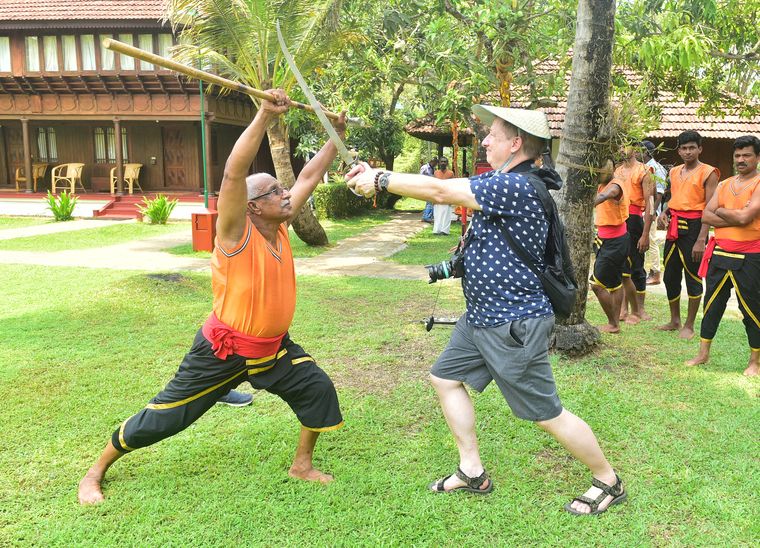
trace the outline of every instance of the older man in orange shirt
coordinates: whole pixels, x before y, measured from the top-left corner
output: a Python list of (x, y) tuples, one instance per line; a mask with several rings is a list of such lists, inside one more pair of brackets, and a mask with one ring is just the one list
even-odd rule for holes
[[(299, 479), (327, 483), (334, 478), (313, 467), (312, 454), (320, 432), (337, 429), (343, 425), (336, 392), (330, 379), (316, 364), (312, 357), (290, 339), (288, 331), (295, 309), (295, 275), (287, 225), (296, 216), (336, 156), (337, 151), (331, 141), (306, 165), (292, 189), (286, 189), (270, 174), (247, 175), (269, 124), (288, 109), (291, 100), (280, 90), (271, 90), (276, 102), (264, 101), (254, 119), (235, 144), (226, 164), (218, 202), (217, 238), (212, 260), (213, 312), (199, 331), (173, 379), (140, 411), (125, 421), (116, 429), (101, 455), (80, 482), (78, 496), (81, 504), (98, 503), (104, 499), (101, 484), (107, 470), (121, 456), (176, 434), (202, 416), (220, 397), (245, 380), (282, 398), (292, 408), (301, 424), (301, 433), (289, 475)], [(342, 114), (336, 129), (345, 131), (345, 118)]]

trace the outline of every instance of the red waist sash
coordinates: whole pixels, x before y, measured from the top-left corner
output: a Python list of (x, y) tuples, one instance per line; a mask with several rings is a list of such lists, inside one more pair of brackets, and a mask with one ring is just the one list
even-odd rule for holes
[(666, 240), (669, 241), (675, 241), (678, 237), (678, 219), (701, 219), (702, 215), (702, 211), (680, 211), (670, 209), (670, 220), (667, 231)]
[(610, 239), (620, 237), (627, 233), (627, 228), (625, 224), (614, 226), (616, 225), (605, 225), (597, 227), (598, 237), (602, 239)]
[(629, 204), (629, 215), (635, 215), (642, 216), (643, 214), (643, 208), (644, 207), (633, 204)]
[(225, 360), (231, 353), (251, 358), (260, 358), (276, 354), (280, 346), (285, 334), (270, 338), (254, 337), (237, 331), (220, 321), (212, 312), (201, 329), (204, 336), (211, 344), (215, 355), (220, 359)]
[(760, 240), (742, 241), (738, 241), (727, 239), (718, 239), (711, 237), (706, 247), (698, 272), (698, 276), (704, 278), (708, 270), (710, 260), (716, 247), (728, 252), (737, 253), (760, 253)]

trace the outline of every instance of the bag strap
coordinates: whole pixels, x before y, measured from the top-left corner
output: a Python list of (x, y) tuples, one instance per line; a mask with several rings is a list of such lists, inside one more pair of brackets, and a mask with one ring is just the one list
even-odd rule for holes
[[(539, 184), (534, 183), (534, 179), (539, 179), (537, 175), (529, 172), (525, 172), (526, 177), (538, 195), (543, 207), (546, 217), (547, 223), (551, 224), (552, 214), (554, 207), (554, 203), (545, 186), (541, 180)], [(527, 267), (531, 269), (536, 276), (540, 276), (541, 273), (532, 257), (526, 252), (522, 246), (518, 245), (512, 236), (503, 224), (498, 225), (512, 249)]]
[(529, 269), (537, 276), (541, 274), (535, 262), (529, 254), (525, 251), (523, 247), (518, 244), (503, 224), (500, 224), (499, 226), (509, 245), (516, 254)]

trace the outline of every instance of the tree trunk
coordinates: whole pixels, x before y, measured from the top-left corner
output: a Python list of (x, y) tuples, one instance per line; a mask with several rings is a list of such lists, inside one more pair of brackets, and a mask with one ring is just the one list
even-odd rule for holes
[[(295, 178), (291, 162), (288, 136), (282, 117), (280, 117), (268, 127), (267, 132), (274, 166), (278, 181), (285, 187), (290, 188), (295, 184)], [(292, 222), (293, 228), (298, 237), (308, 245), (315, 246), (328, 245), (328, 239), (324, 230), (306, 203)]]
[(555, 348), (575, 354), (587, 353), (599, 340), (599, 332), (585, 321), (589, 270), (594, 230), (593, 223), (594, 201), (599, 177), (588, 168), (602, 166), (606, 155), (602, 143), (609, 139), (608, 123), (615, 7), (615, 0), (579, 0), (572, 70), (568, 94), (567, 107), (557, 163), (565, 184), (556, 197), (564, 221), (574, 268), (579, 285), (578, 299), (570, 318), (561, 322), (556, 335)]

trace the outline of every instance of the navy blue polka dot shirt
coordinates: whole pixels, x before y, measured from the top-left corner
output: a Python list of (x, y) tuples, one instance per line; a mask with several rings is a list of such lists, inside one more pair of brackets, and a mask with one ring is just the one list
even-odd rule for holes
[(482, 209), (474, 213), (471, 223), (472, 238), (465, 252), (465, 272), (463, 286), (467, 307), (467, 322), (478, 327), (495, 327), (518, 319), (544, 316), (553, 314), (553, 310), (538, 278), (511, 249), (500, 227), (505, 227), (517, 243), (521, 244), (542, 270), (549, 224), (537, 193), (524, 174), (520, 173), (530, 167), (530, 162), (524, 162), (508, 173), (493, 171), (469, 178), (471, 189)]

